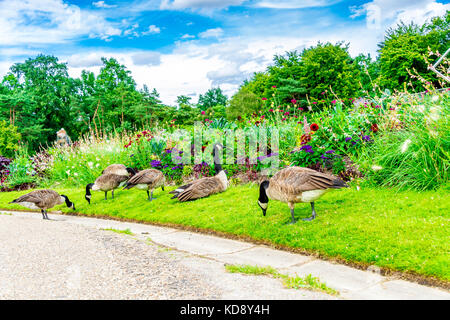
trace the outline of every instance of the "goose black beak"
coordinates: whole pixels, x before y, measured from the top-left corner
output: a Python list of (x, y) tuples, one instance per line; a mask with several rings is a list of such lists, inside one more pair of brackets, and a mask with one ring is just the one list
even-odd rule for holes
[(262, 209), (263, 215), (264, 216), (266, 216), (266, 213), (267, 209)]

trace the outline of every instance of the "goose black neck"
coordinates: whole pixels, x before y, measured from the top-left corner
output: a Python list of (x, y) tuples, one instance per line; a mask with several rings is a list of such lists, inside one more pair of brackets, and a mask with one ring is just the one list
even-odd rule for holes
[(65, 200), (65, 202), (67, 207), (71, 207), (72, 205), (72, 203), (66, 195), (61, 195)]
[(267, 181), (263, 181), (260, 186), (259, 202), (264, 203), (268, 203), (269, 200), (267, 195), (266, 190), (269, 185), (269, 181), (265, 180)]
[(91, 184), (87, 184), (86, 187), (86, 195), (91, 195), (90, 190), (92, 189), (93, 183), (89, 183)]
[(214, 163), (215, 172), (217, 175), (220, 171), (224, 170), (223, 169), (220, 163)]

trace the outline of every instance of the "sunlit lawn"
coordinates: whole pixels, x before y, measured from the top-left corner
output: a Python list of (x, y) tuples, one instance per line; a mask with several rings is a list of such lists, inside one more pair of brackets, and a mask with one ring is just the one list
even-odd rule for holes
[[(375, 265), (401, 271), (412, 271), (424, 275), (430, 275), (448, 281), (450, 277), (450, 229), (449, 225), (450, 209), (450, 198), (445, 190), (425, 192), (398, 192), (388, 189), (363, 188), (359, 191), (353, 188), (331, 192), (316, 202), (317, 218), (310, 222), (300, 220), (311, 215), (309, 204), (298, 204), (295, 211), (298, 222), (294, 225), (289, 225), (290, 213), (287, 204), (270, 200), (266, 218), (256, 204), (259, 189), (254, 185), (245, 185), (229, 188), (226, 192), (192, 202), (182, 203), (171, 199), (168, 191), (175, 187), (155, 191), (156, 200), (148, 203), (146, 193), (139, 190), (116, 190), (115, 199), (103, 200), (104, 195), (101, 191), (94, 193), (90, 206), (84, 199), (84, 188), (66, 189), (55, 189), (76, 203), (77, 212), (89, 215), (104, 215), (152, 222), (176, 224), (217, 231), (264, 241), (277, 245), (282, 245), (349, 261)], [(26, 209), (20, 206), (7, 203), (29, 190), (22, 192), (0, 193), (0, 207), (6, 209)], [(58, 206), (52, 210), (70, 211), (64, 206)]]

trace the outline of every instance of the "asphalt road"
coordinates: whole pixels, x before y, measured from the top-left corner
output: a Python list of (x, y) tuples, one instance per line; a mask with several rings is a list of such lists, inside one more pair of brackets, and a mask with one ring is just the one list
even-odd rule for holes
[(0, 299), (336, 299), (324, 293), (284, 288), (279, 280), (263, 276), (252, 276), (228, 273), (221, 262), (184, 252), (170, 249), (159, 245), (141, 235), (129, 235), (65, 221), (64, 216), (49, 216), (54, 219), (49, 221), (41, 219), (40, 214), (32, 213), (19, 216), (0, 213)]

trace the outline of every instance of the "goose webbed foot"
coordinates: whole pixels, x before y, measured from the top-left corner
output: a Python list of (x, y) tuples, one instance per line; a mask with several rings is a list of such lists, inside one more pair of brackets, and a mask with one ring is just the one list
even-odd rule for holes
[(107, 192), (105, 192), (105, 196), (104, 200), (107, 200)]

